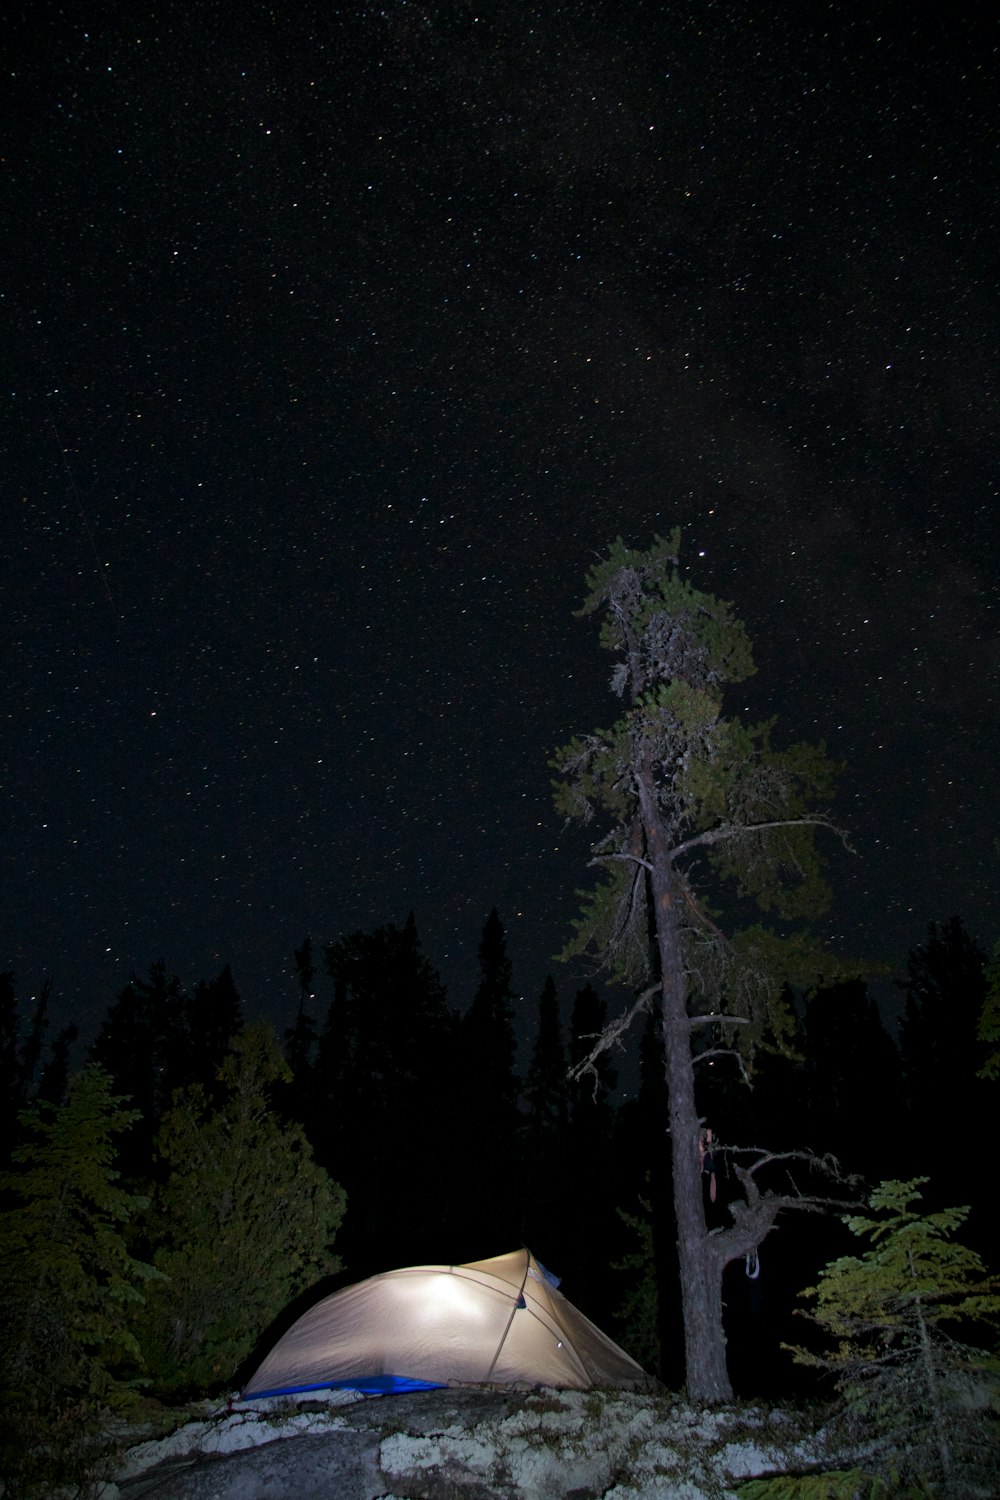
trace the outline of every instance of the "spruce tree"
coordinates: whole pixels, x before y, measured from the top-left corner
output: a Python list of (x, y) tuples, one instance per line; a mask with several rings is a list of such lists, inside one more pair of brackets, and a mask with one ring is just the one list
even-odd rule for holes
[(152, 964), (147, 980), (133, 974), (109, 1009), (91, 1049), (91, 1059), (106, 1069), (117, 1087), (127, 1092), (139, 1113), (137, 1125), (124, 1142), (120, 1168), (126, 1176), (146, 1183), (153, 1166), (153, 1143), (162, 1114), (169, 1105), (173, 1091), (187, 1081), (187, 1071), (192, 1061), (193, 1040), (190, 1034), (190, 1001), (177, 976), (168, 976), (163, 960)]
[(352, 934), (324, 950), (335, 991), (319, 1041), (316, 1074), (317, 1111), (312, 1139), (317, 1156), (344, 1184), (351, 1206), (344, 1237), (345, 1254), (356, 1271), (385, 1269), (386, 1236), (394, 1236), (399, 1254), (410, 1260), (434, 1259), (432, 1244), (446, 1222), (450, 1193), (462, 1191), (440, 1139), (453, 1128), (455, 1087), (454, 1024), (441, 979), (424, 954), (412, 913), (401, 930), (394, 925)]
[[(572, 1226), (572, 1259), (574, 1296), (597, 1323), (605, 1323), (616, 1307), (617, 1294), (605, 1272), (613, 1255), (620, 1226), (617, 1210), (621, 1192), (621, 1172), (614, 1153), (615, 1110), (613, 1096), (617, 1083), (617, 1071), (612, 1065), (608, 1050), (596, 1057), (584, 1076), (573, 1077), (570, 1084), (568, 1146), (561, 1206), (568, 1225)], [(607, 1020), (607, 1002), (588, 984), (577, 990), (571, 1012), (569, 1050), (572, 1069), (589, 1055)]]
[(518, 1086), (515, 1070), (514, 995), (511, 985), (512, 967), (508, 954), (503, 925), (495, 907), (485, 921), (478, 951), (480, 978), (472, 1003), (461, 1022), (461, 1044), (483, 1131), (495, 1134), (511, 1134), (516, 1123)]
[(627, 1274), (627, 1289), (617, 1313), (625, 1346), (644, 1369), (662, 1379), (664, 1374), (663, 1343), (661, 1335), (662, 1300), (660, 1293), (660, 1268), (657, 1262), (653, 1205), (648, 1198), (640, 1197), (638, 1201), (639, 1213), (631, 1213), (622, 1208), (618, 1209), (619, 1218), (634, 1237), (634, 1245), (612, 1264), (612, 1269)]
[(757, 925), (723, 936), (709, 894), (728, 884), (743, 906), (755, 906), (785, 926), (820, 911), (827, 896), (813, 835), (831, 821), (817, 806), (831, 791), (833, 769), (821, 748), (802, 744), (781, 751), (772, 744), (773, 722), (751, 724), (723, 714), (723, 689), (747, 678), (754, 669), (746, 632), (729, 605), (694, 588), (680, 573), (677, 533), (642, 553), (618, 540), (590, 573), (583, 615), (603, 611), (602, 644), (618, 654), (611, 687), (627, 706), (614, 727), (578, 737), (556, 753), (557, 809), (588, 825), (598, 814), (613, 825), (591, 845), (595, 861), (606, 873), (586, 899), (570, 954), (593, 947), (614, 976), (639, 990), (630, 1009), (611, 1024), (583, 1067), (590, 1066), (599, 1049), (612, 1046), (657, 995), (661, 1007), (688, 1390), (693, 1399), (724, 1400), (731, 1396), (723, 1329), (722, 1276), (726, 1263), (756, 1249), (795, 1194), (761, 1190), (759, 1175), (765, 1160), (757, 1157), (737, 1170), (745, 1197), (731, 1206), (732, 1224), (709, 1233), (702, 1194), (702, 1125), (695, 1092), (696, 1059), (737, 1052), (748, 1069), (762, 1040), (780, 1047), (792, 1024), (781, 997), (783, 979), (815, 981), (822, 969), (808, 940), (788, 930), (778, 935)]
[(520, 1189), (518, 1079), (515, 1070), (514, 995), (511, 985), (512, 970), (503, 926), (495, 907), (484, 922), (478, 952), (479, 980), (472, 1002), (459, 1024), (454, 1072), (454, 1087), (460, 1117), (469, 1126), (454, 1143), (454, 1166), (462, 1190), (450, 1207), (456, 1226), (471, 1257), (496, 1253), (496, 1247), (518, 1243)]
[(1000, 1319), (1000, 1297), (979, 1256), (954, 1238), (969, 1213), (966, 1207), (921, 1214), (913, 1207), (927, 1178), (883, 1181), (868, 1200), (873, 1216), (853, 1215), (843, 1221), (872, 1247), (859, 1257), (843, 1256), (825, 1267), (818, 1284), (801, 1294), (812, 1305), (808, 1315), (836, 1345), (830, 1354), (796, 1346), (798, 1361), (835, 1371), (841, 1396), (838, 1427), (894, 1493), (930, 1493), (961, 1496), (989, 1493), (978, 1487), (995, 1477), (1000, 1389), (996, 1358), (986, 1349), (958, 1341), (960, 1329), (979, 1329), (993, 1348)]
[(974, 1219), (973, 1233), (981, 1237), (990, 1234), (994, 1215), (984, 1193), (982, 1162), (974, 1144), (989, 1137), (993, 1125), (990, 1089), (978, 1075), (983, 1061), (978, 1031), (986, 996), (986, 957), (956, 915), (943, 924), (930, 923), (927, 940), (909, 953), (904, 987), (906, 1000), (900, 1035), (907, 1118), (899, 1142), (907, 1157), (900, 1170), (927, 1175), (930, 1194), (937, 1204), (956, 1200), (971, 1203)]
[(58, 1106), (65, 1100), (70, 1074), (70, 1052), (79, 1035), (77, 1025), (70, 1023), (60, 1029), (51, 1045), (48, 1057), (41, 1070), (35, 1094), (36, 1102), (44, 1101)]
[(39, 989), (31, 1019), (19, 1052), (20, 1093), (22, 1102), (26, 1104), (32, 1095), (42, 1057), (45, 1038), (49, 1025), (49, 1004), (51, 996), (51, 980), (46, 980)]
[(285, 1031), (286, 1054), (297, 1088), (311, 1098), (313, 1082), (313, 1051), (317, 1036), (316, 1021), (309, 1008), (314, 1000), (315, 966), (312, 939), (306, 934), (302, 947), (294, 951), (294, 962), (299, 994), (295, 1023)]
[(168, 1175), (155, 1190), (149, 1230), (156, 1246), (152, 1260), (165, 1279), (152, 1290), (138, 1325), (143, 1352), (158, 1389), (166, 1392), (189, 1389), (210, 1390), (229, 1380), (270, 1322), (298, 1293), (340, 1268), (332, 1247), (346, 1208), (343, 1191), (315, 1162), (301, 1126), (283, 1123), (273, 1108), (272, 1091), (291, 1076), (271, 1029), (256, 1022), (236, 1038), (219, 1074), (218, 1102), (214, 1107), (201, 1084), (178, 1092), (161, 1125), (156, 1148)]
[(808, 998), (804, 1028), (804, 1069), (806, 1085), (803, 1116), (810, 1140), (821, 1150), (832, 1151), (845, 1166), (872, 1182), (899, 1168), (897, 1135), (902, 1104), (900, 1056), (862, 979), (854, 979), (818, 990)]
[(19, 1048), (19, 1015), (16, 994), (15, 975), (11, 970), (0, 974), (0, 1167), (8, 1165), (17, 1139), (17, 1117), (25, 1102), (23, 1078)]
[(176, 1088), (182, 1080), (184, 1084), (201, 1083), (211, 1094), (233, 1039), (242, 1031), (244, 1023), (242, 1004), (230, 966), (226, 964), (213, 980), (199, 980), (188, 1004), (184, 1033), (190, 1038), (191, 1050), (184, 1067), (173, 1069)]
[(71, 1080), (64, 1105), (36, 1104), (21, 1116), (22, 1143), (13, 1151), (13, 1170), (0, 1174), (0, 1194), (13, 1205), (0, 1215), (0, 1282), (4, 1311), (0, 1349), (0, 1410), (2, 1414), (4, 1475), (21, 1475), (26, 1484), (34, 1472), (43, 1485), (56, 1477), (44, 1451), (68, 1479), (102, 1410), (131, 1400), (138, 1350), (129, 1319), (156, 1275), (152, 1267), (134, 1257), (127, 1244), (131, 1225), (148, 1201), (122, 1187), (116, 1167), (117, 1140), (137, 1119), (104, 1070), (91, 1064)]
[(523, 1210), (523, 1238), (543, 1259), (554, 1256), (561, 1265), (567, 1216), (564, 1194), (567, 1166), (567, 1134), (568, 1130), (566, 1056), (562, 1037), (556, 988), (551, 975), (547, 977), (539, 998), (537, 1026), (525, 1082), (521, 1183)]
[(47, 980), (40, 989), (26, 1033), (22, 1036), (16, 996), (15, 975), (10, 971), (0, 974), (0, 1168), (9, 1165), (19, 1138), (18, 1115), (32, 1102), (63, 1103), (68, 1083), (70, 1050), (78, 1035), (77, 1027), (71, 1023), (63, 1026), (49, 1046), (47, 1058), (43, 1061), (45, 1035), (48, 1028), (48, 1009), (51, 987)]
[(529, 1143), (543, 1141), (549, 1134), (562, 1135), (565, 1130), (567, 1114), (566, 1060), (561, 1031), (557, 993), (553, 978), (548, 975), (539, 998), (537, 1027), (525, 1084), (526, 1121)]

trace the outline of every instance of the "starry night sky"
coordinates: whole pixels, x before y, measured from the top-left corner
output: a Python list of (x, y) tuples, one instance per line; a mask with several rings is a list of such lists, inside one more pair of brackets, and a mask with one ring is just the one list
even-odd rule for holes
[(694, 581), (734, 601), (753, 638), (759, 672), (732, 707), (779, 718), (786, 737), (822, 738), (846, 766), (837, 811), (858, 852), (830, 851), (838, 898), (825, 930), (843, 948), (899, 968), (932, 921), (958, 912), (985, 947), (1000, 936), (997, 427), (997, 27), (988, 7), (941, 7), (929, 21), (908, 5), (422, 3), (241, 6), (191, 3), (36, 10), (5, 38), (2, 316), (3, 884), (0, 967), (16, 969), (23, 1003), (51, 973), (57, 1010), (91, 1028), (130, 973), (161, 958), (190, 985), (230, 962), (248, 1009), (286, 1019), (295, 1003), (292, 949), (414, 914), (426, 950), (459, 1006), (471, 998), (482, 920), (495, 903), (507, 928), (515, 982), (532, 1007), (589, 878), (585, 835), (562, 829), (550, 803), (548, 756), (564, 740), (616, 717), (593, 621), (574, 620), (588, 566), (619, 531), (636, 546), (680, 523)]

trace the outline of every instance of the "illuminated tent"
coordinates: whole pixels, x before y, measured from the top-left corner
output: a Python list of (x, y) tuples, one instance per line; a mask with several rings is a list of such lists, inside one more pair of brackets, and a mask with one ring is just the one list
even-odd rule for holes
[(654, 1383), (638, 1365), (557, 1291), (555, 1281), (526, 1249), (509, 1254), (460, 1266), (419, 1266), (387, 1272), (328, 1296), (307, 1312), (284, 1334), (254, 1374), (243, 1393), (244, 1399), (334, 1387), (386, 1392), (458, 1384), (524, 1386), (646, 1388)]

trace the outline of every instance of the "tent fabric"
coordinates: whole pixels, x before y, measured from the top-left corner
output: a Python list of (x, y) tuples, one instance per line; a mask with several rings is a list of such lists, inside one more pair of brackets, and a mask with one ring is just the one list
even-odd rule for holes
[(654, 1384), (641, 1367), (571, 1304), (553, 1285), (554, 1280), (526, 1249), (489, 1259), (456, 1266), (417, 1266), (384, 1273), (330, 1295), (306, 1312), (280, 1339), (252, 1377), (243, 1393), (244, 1399), (336, 1386), (363, 1389), (401, 1389), (403, 1382), (521, 1386), (644, 1388)]

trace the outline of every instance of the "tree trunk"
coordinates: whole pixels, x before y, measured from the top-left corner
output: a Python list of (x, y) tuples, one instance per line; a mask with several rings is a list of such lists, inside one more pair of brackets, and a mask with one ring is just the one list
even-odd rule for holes
[(699, 1144), (700, 1122), (696, 1103), (690, 1022), (687, 1010), (687, 987), (670, 853), (656, 806), (651, 770), (640, 775), (639, 799), (649, 857), (657, 942), (661, 969), (662, 1005), (674, 1198), (685, 1345), (686, 1388), (689, 1399), (721, 1404), (733, 1398), (728, 1374), (722, 1308), (722, 1276), (725, 1260), (714, 1255), (705, 1217)]
[[(936, 1373), (935, 1360), (921, 1298), (918, 1292), (915, 1297), (914, 1302), (919, 1334), (921, 1358), (931, 1414), (932, 1423), (943, 1478), (947, 1489), (951, 1488), (953, 1477), (953, 1468), (950, 1447), (947, 1435), (947, 1417), (942, 1402)], [(916, 1274), (912, 1250), (908, 1256), (911, 1275), (916, 1282)]]

